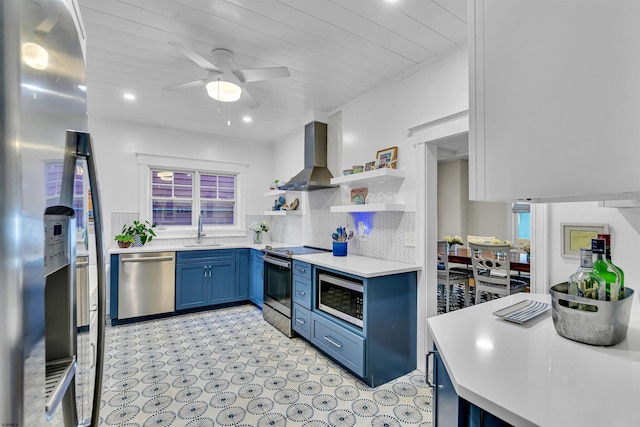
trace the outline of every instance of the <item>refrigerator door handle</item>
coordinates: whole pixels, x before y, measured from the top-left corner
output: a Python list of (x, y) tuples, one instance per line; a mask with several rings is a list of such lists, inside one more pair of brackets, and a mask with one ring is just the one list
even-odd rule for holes
[[(95, 366), (95, 383), (91, 416), (91, 427), (99, 427), (99, 414), (102, 392), (102, 380), (104, 364), (105, 342), (106, 294), (106, 278), (104, 246), (103, 221), (102, 216), (100, 190), (99, 190), (95, 157), (93, 150), (91, 135), (86, 132), (68, 130), (66, 136), (66, 152), (73, 154), (65, 158), (64, 171), (75, 172), (75, 162), (78, 156), (84, 158), (87, 166), (93, 210), (97, 263), (97, 346), (94, 360)], [(73, 179), (65, 179), (61, 193), (61, 203), (67, 202), (70, 207), (73, 199), (73, 186), (65, 191), (64, 183), (73, 184)], [(67, 168), (67, 162), (73, 161), (73, 167)], [(75, 157), (72, 161), (69, 157)]]

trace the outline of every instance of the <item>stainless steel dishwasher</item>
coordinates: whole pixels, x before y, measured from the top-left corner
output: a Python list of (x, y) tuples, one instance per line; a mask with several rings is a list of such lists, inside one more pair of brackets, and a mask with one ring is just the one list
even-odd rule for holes
[(175, 252), (156, 252), (147, 253), (121, 254), (119, 264), (118, 297), (118, 318), (122, 319), (171, 312), (175, 310)]

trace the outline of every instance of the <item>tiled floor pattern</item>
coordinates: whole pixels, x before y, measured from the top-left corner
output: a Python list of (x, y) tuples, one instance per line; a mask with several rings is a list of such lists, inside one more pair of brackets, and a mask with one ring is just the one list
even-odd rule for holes
[(101, 416), (103, 426), (276, 426), (342, 427), (359, 426), (431, 426), (432, 410), (431, 389), (426, 385), (424, 372), (416, 371), (374, 389), (358, 380), (301, 338), (289, 339), (263, 320), (261, 311), (252, 305), (235, 307), (122, 326), (106, 328), (106, 355)]

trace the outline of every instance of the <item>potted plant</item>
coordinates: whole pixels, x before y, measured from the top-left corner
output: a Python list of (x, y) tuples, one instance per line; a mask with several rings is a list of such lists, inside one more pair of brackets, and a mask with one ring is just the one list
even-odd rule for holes
[(135, 220), (132, 225), (124, 225), (120, 234), (115, 236), (115, 241), (117, 241), (119, 247), (126, 248), (135, 242), (135, 236), (139, 236), (141, 245), (143, 245), (147, 242), (152, 240), (156, 235), (153, 230), (156, 226), (156, 224), (150, 224), (147, 220), (143, 223), (139, 221)]
[(278, 189), (280, 182), (278, 179), (274, 179), (274, 181), (269, 185), (270, 190), (274, 190)]

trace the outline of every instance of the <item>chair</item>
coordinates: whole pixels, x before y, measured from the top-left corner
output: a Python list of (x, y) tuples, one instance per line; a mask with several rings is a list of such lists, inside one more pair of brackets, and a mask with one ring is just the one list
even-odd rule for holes
[(491, 244), (480, 244), (470, 243), (472, 265), (475, 284), (475, 303), (479, 304), (482, 291), (489, 293), (489, 299), (492, 299), (494, 294), (501, 295), (509, 295), (520, 292), (525, 292), (527, 283), (521, 279), (511, 277), (510, 261), (509, 256), (510, 246), (506, 244), (505, 245)]
[(518, 238), (516, 241), (516, 246), (515, 248), (518, 254), (524, 253), (525, 251), (525, 249), (524, 249), (526, 245), (530, 245), (530, 239), (524, 239)]
[(452, 290), (452, 286), (455, 284), (461, 284), (465, 286), (465, 306), (469, 306), (469, 290), (470, 288), (469, 279), (474, 276), (472, 271), (465, 270), (449, 269), (447, 245), (447, 241), (438, 241), (438, 267), (437, 284), (443, 288), (443, 298), (446, 291), (446, 299), (445, 312), (448, 312), (450, 308), (450, 297)]
[(495, 239), (495, 236), (483, 236), (467, 235), (467, 247), (470, 249), (469, 243), (470, 244), (471, 242), (476, 243), (481, 243), (487, 244), (491, 243), (491, 241)]

